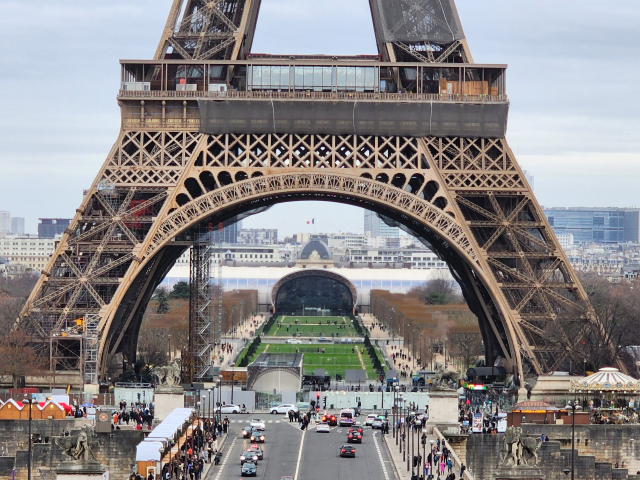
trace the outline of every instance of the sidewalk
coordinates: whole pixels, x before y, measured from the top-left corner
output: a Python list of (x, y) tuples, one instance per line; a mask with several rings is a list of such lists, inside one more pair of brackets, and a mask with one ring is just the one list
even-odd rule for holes
[[(406, 444), (408, 448), (403, 460), (403, 453), (400, 452), (400, 436), (397, 444), (391, 433), (385, 436), (384, 442), (387, 446), (392, 462), (400, 480), (411, 480), (412, 475), (412, 465), (411, 432), (406, 436)], [(440, 439), (441, 447), (438, 451), (441, 455), (443, 442), (447, 442), (444, 437), (435, 427), (427, 427), (424, 429), (417, 429), (413, 432), (414, 438), (414, 445), (413, 455), (422, 456), (422, 465), (413, 469), (419, 476), (424, 474), (424, 463), (428, 457), (432, 445), (437, 445), (437, 440)], [(451, 471), (456, 474), (456, 479), (459, 479), (461, 463), (457, 455), (449, 448), (453, 466)], [(463, 480), (474, 480), (472, 474), (467, 470), (464, 471)], [(434, 475), (434, 478), (438, 478), (437, 471), (438, 467), (434, 466), (429, 473)], [(426, 435), (426, 444), (424, 450), (420, 440), (423, 433)], [(409, 460), (409, 467), (407, 470), (407, 452)], [(449, 473), (445, 468), (445, 474), (440, 478), (443, 478)]]

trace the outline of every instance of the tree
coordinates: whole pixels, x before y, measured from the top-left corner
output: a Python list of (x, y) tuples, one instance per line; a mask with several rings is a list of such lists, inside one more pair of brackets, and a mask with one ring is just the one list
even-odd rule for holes
[(165, 288), (159, 288), (157, 296), (158, 306), (156, 311), (160, 314), (166, 314), (169, 310), (169, 305), (167, 291)]
[(480, 335), (476, 332), (463, 332), (459, 333), (451, 333), (451, 340), (453, 345), (457, 350), (463, 361), (463, 375), (470, 364), (472, 359), (474, 359), (477, 354)]
[[(596, 275), (590, 274), (579, 277), (590, 301), (577, 304), (575, 308), (566, 310), (548, 328), (545, 338), (551, 347), (562, 349), (561, 339), (570, 339), (573, 346), (569, 356), (573, 360), (572, 366), (577, 366), (582, 374), (582, 368), (597, 370), (605, 366), (614, 366), (617, 359), (626, 359), (628, 346), (640, 344), (640, 288), (632, 283), (613, 284)], [(636, 365), (628, 365), (633, 369)]]
[(2, 362), (0, 362), (0, 376), (11, 377), (14, 392), (18, 387), (18, 382), (21, 378), (29, 376), (37, 376), (45, 374), (46, 368), (43, 361), (28, 344), (28, 337), (22, 332), (18, 331), (14, 331), (6, 335), (0, 336), (0, 358), (2, 358)]
[(13, 327), (20, 313), (24, 303), (24, 299), (13, 298), (6, 295), (0, 295), (0, 335), (7, 335)]
[(184, 281), (180, 281), (175, 284), (172, 291), (169, 295), (169, 298), (180, 299), (189, 299), (190, 295), (190, 290), (189, 283)]

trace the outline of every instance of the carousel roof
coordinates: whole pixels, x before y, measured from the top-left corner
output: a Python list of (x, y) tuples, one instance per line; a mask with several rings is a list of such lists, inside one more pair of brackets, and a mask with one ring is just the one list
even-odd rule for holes
[(571, 390), (575, 392), (598, 391), (640, 391), (640, 383), (635, 379), (621, 372), (616, 368), (606, 367), (599, 370), (599, 371), (585, 378), (572, 382), (571, 386)]

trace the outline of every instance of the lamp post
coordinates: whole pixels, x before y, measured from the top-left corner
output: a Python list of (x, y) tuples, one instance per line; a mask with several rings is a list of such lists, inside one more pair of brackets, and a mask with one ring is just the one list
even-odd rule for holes
[(432, 469), (433, 471), (433, 446), (435, 442), (432, 438), (430, 441), (429, 439), (430, 449), (430, 453), (431, 457), (430, 464), (430, 472), (431, 476), (433, 474)]
[(28, 473), (28, 480), (31, 480), (32, 449), (32, 406), (34, 399), (29, 397), (25, 394), (24, 404), (26, 402), (29, 406), (28, 431), (28, 461), (27, 465)]
[(168, 334), (168, 338), (169, 352), (169, 361), (173, 360), (172, 359), (171, 344), (171, 334)]
[(572, 443), (571, 464), (571, 480), (574, 480), (575, 470), (575, 413), (577, 405), (577, 401), (575, 400), (568, 402), (567, 406), (571, 408), (572, 414)]

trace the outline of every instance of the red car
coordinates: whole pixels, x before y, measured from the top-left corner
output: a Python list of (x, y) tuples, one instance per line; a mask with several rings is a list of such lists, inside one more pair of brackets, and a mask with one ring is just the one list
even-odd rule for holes
[(327, 414), (322, 416), (322, 420), (320, 421), (327, 423), (331, 426), (337, 426), (338, 422), (337, 417), (334, 415)]

